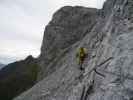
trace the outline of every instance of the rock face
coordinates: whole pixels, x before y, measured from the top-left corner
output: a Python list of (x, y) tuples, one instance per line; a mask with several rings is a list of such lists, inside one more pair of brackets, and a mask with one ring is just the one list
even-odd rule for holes
[(98, 10), (96, 9), (85, 8), (81, 7), (77, 7), (65, 6), (54, 14), (53, 17), (52, 21), (48, 24), (46, 28), (44, 33), (44, 37), (41, 50), (40, 61), (40, 65), (42, 69), (40, 80), (41, 79), (45, 77), (49, 74), (55, 70), (55, 68), (53, 64), (52, 66), (53, 61), (57, 59), (58, 61), (63, 52), (73, 44), (82, 39), (92, 28), (96, 23), (98, 15)]
[[(87, 8), (79, 7), (64, 7), (55, 13), (52, 20), (46, 28), (44, 34), (44, 38), (41, 51), (41, 55), (38, 59), (40, 65), (42, 69), (38, 78), (42, 80), (35, 85), (30, 89), (14, 99), (15, 100), (133, 100), (133, 11), (133, 0), (107, 0), (104, 5), (103, 9), (99, 10)], [(81, 71), (76, 61), (76, 53), (79, 47), (84, 46), (88, 51), (88, 55), (85, 60), (83, 66), (86, 69), (83, 71)]]
[(24, 91), (32, 87), (36, 82), (38, 70), (39, 67), (37, 65), (37, 61), (31, 56), (28, 57), (24, 60), (16, 62), (13, 63), (6, 66), (0, 70), (0, 99), (3, 100), (11, 100), (16, 96), (18, 95)]

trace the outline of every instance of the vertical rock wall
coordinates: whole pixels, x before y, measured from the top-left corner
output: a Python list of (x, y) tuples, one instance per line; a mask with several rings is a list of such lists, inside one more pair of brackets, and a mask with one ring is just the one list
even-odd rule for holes
[[(132, 12), (133, 8), (133, 0), (107, 0), (102, 10), (99, 10), (97, 14), (93, 14), (99, 16), (95, 17), (91, 16), (96, 20), (93, 21), (89, 14), (85, 21), (81, 16), (83, 14), (76, 15), (76, 13), (67, 20), (65, 19), (69, 14), (63, 15), (61, 13), (55, 13), (54, 17), (56, 20), (52, 22), (57, 22), (59, 21), (61, 25), (65, 22), (68, 26), (63, 28), (69, 31), (73, 25), (76, 25), (75, 28), (72, 28), (72, 33), (69, 34), (69, 36), (73, 35), (76, 30), (76, 35), (80, 36), (78, 40), (70, 44), (68, 49), (65, 49), (65, 51), (59, 60), (57, 56), (53, 56), (56, 58), (50, 57), (54, 59), (57, 59), (53, 64), (53, 66), (49, 68), (55, 68), (55, 70), (45, 78), (37, 84), (32, 88), (16, 98), (15, 100), (132, 100), (133, 98), (133, 20)], [(59, 50), (59, 51), (53, 54), (59, 54), (60, 50), (64, 49), (64, 44), (63, 46), (55, 42), (53, 44), (46, 39), (45, 32), (43, 41), (45, 45), (42, 46), (42, 54), (39, 59), (43, 62), (42, 64), (41, 62), (42, 68), (44, 64), (48, 69), (47, 63), (46, 66), (43, 61), (43, 57), (48, 60), (45, 55), (51, 55), (49, 50), (54, 50), (53, 47), (49, 47), (47, 43), (51, 43), (52, 45), (56, 44)], [(85, 60), (83, 66), (86, 69), (83, 71), (81, 71), (76, 61), (76, 51), (82, 46), (87, 48), (88, 55)], [(82, 19), (84, 24), (82, 25), (78, 23), (73, 23), (69, 22), (72, 18), (72, 22), (77, 18), (77, 22), (82, 22)], [(66, 7), (70, 10), (75, 9), (76, 10), (78, 8)], [(85, 32), (80, 32), (78, 35), (79, 27)], [(62, 37), (61, 31), (55, 34), (61, 34), (59, 37)], [(64, 43), (68, 43), (69, 39), (64, 41)], [(86, 12), (86, 9), (90, 13), (89, 9), (83, 8)], [(89, 26), (91, 21), (94, 25)], [(56, 17), (59, 14), (60, 17)], [(89, 29), (86, 32), (85, 29)], [(83, 35), (80, 33), (86, 33)], [(79, 16), (75, 18), (74, 16)], [(50, 26), (52, 23), (50, 21)], [(61, 20), (60, 18), (64, 18)], [(46, 30), (47, 32), (47, 27)], [(71, 37), (70, 40), (71, 42)]]
[(41, 68), (42, 68), (42, 72), (40, 72), (40, 77), (41, 79), (49, 74), (55, 70), (54, 66), (49, 66), (54, 60), (59, 58), (63, 52), (73, 44), (82, 39), (92, 28), (96, 23), (98, 16), (98, 11), (97, 9), (93, 9), (81, 7), (77, 6), (78, 7), (65, 6), (56, 12), (53, 16), (52, 20), (47, 26), (44, 33), (44, 37), (41, 49), (41, 54), (39, 59)]

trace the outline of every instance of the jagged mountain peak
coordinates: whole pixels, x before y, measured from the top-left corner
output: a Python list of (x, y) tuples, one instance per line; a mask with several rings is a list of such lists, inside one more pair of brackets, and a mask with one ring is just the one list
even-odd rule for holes
[(77, 7), (65, 6), (57, 11), (53, 16), (52, 20), (50, 22), (46, 27), (45, 31), (44, 32), (44, 36), (42, 45), (41, 50), (41, 54), (39, 58), (40, 60), (40, 65), (42, 69), (41, 75), (39, 76), (43, 77), (41, 79), (46, 76), (47, 76), (48, 73), (53, 72), (53, 71), (55, 68), (50, 64), (54, 61), (58, 58), (59, 58), (63, 51), (68, 48), (75, 43), (83, 38), (92, 28), (95, 24), (99, 16), (98, 15), (98, 10), (93, 8), (87, 8), (76, 6)]
[[(95, 9), (80, 7), (76, 7), (66, 6), (57, 11), (53, 16), (53, 18), (47, 26), (45, 30), (42, 45), (40, 58), (39, 56), (38, 61), (41, 69), (38, 78), (39, 82), (30, 89), (14, 99), (15, 100), (132, 100), (133, 98), (133, 76), (132, 65), (133, 57), (132, 53), (133, 43), (133, 26), (132, 19), (133, 11), (132, 0), (107, 0), (104, 5), (103, 9), (99, 10)], [(83, 47), (87, 49), (87, 56), (84, 61), (83, 66), (85, 70), (84, 71), (80, 70), (80, 67), (77, 62), (76, 54), (79, 47)]]

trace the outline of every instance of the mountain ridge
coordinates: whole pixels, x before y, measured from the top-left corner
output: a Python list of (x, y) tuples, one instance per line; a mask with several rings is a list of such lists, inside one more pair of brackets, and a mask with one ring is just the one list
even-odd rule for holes
[[(93, 27), (96, 22), (96, 18), (98, 13), (98, 10), (93, 8), (85, 8), (78, 6), (74, 7), (66, 6), (64, 7), (63, 7), (59, 10), (53, 15), (53, 19), (50, 22), (46, 27), (45, 31), (44, 32), (44, 36), (42, 45), (41, 50), (41, 54), (39, 58), (39, 62), (42, 69), (42, 71), (46, 71), (44, 72), (40, 72), (44, 74), (39, 75), (43, 77), (42, 78), (39, 79), (45, 78), (44, 77), (47, 76), (47, 72), (51, 71), (47, 68), (50, 62), (54, 60), (60, 53), (61, 52), (64, 50), (84, 37), (87, 32), (88, 31)], [(91, 23), (86, 23), (88, 21)], [(89, 20), (88, 18), (89, 15)]]
[(36, 59), (31, 56), (28, 56), (26, 59), (12, 63), (7, 65), (0, 70), (0, 99), (6, 100), (10, 100), (24, 91), (32, 87), (36, 82), (37, 78), (37, 74), (39, 70), (38, 67)]
[[(44, 63), (40, 63), (41, 67), (46, 68), (46, 72), (53, 71), (49, 74), (44, 74), (46, 75), (40, 74), (44, 77), (39, 82), (30, 89), (14, 99), (15, 100), (27, 100), (25, 99), (32, 100), (132, 100), (133, 89), (132, 62), (133, 58), (132, 54), (133, 32), (132, 16), (133, 14), (132, 9), (133, 11), (133, 1), (129, 0), (107, 0), (104, 5), (103, 8), (96, 13), (96, 17), (92, 16), (95, 19), (91, 19), (91, 18), (87, 12), (88, 16), (83, 22), (85, 25), (83, 28), (82, 25), (78, 23), (84, 19), (80, 17), (85, 14), (81, 13), (85, 10), (86, 12), (86, 8), (79, 8), (77, 12), (75, 7), (73, 7), (75, 13), (73, 14), (72, 7), (65, 8), (65, 12), (55, 13), (55, 17), (57, 14), (57, 17), (52, 18), (57, 18), (54, 22), (59, 20), (59, 24), (64, 25), (70, 25), (70, 27), (64, 27), (65, 29), (73, 31), (77, 31), (81, 26), (81, 30), (90, 25), (89, 20), (95, 23), (86, 33), (83, 37), (74, 43), (69, 45), (70, 49), (59, 59), (57, 57), (57, 62), (51, 67), (47, 69), (48, 65), (49, 64), (45, 64), (44, 58), (40, 58), (40, 61), (44, 62)], [(44, 57), (48, 57), (52, 57), (51, 53), (55, 54), (59, 52), (49, 51), (51, 42), (47, 41), (48, 39), (53, 40), (58, 43), (58, 37), (55, 37), (55, 40), (49, 37), (47, 40), (46, 34), (50, 35), (54, 32), (49, 33), (52, 29), (46, 27), (44, 35), (44, 40), (42, 44), (42, 56), (44, 53)], [(84, 73), (80, 70), (75, 57), (77, 51), (80, 47), (84, 47), (87, 49), (88, 55), (85, 60), (83, 66), (85, 68)], [(77, 28), (71, 30), (72, 25), (80, 25), (75, 27)], [(57, 44), (51, 49), (59, 48)], [(79, 34), (76, 34), (78, 37), (79, 35), (85, 33), (80, 31)], [(62, 32), (61, 36), (68, 33)], [(57, 31), (57, 35), (61, 32)], [(50, 62), (54, 61), (50, 58)], [(69, 37), (72, 37), (72, 32)], [(78, 17), (79, 11), (81, 12)]]
[[(41, 52), (40, 56), (37, 59), (38, 68), (40, 68), (37, 74), (37, 81), (35, 85), (31, 88), (21, 94), (12, 100), (132, 100), (133, 98), (133, 70), (132, 66), (133, 56), (133, 23), (133, 0), (107, 0), (104, 5), (102, 9), (94, 9), (76, 6), (75, 7), (67, 6), (61, 8), (54, 14), (52, 19), (46, 27), (42, 43)], [(77, 62), (76, 54), (80, 47), (83, 47), (87, 49), (87, 56), (82, 66), (84, 67), (84, 71), (80, 70), (80, 67)]]
[(0, 69), (2, 69), (5, 65), (1, 63), (0, 64)]
[[(94, 17), (94, 22), (97, 21), (93, 27), (92, 26), (85, 36), (84, 35), (80, 41), (76, 41), (74, 45), (70, 47), (69, 51), (60, 59), (51, 67), (46, 72), (52, 70), (51, 68), (56, 68), (53, 72), (48, 75), (44, 75), (41, 81), (30, 89), (22, 94), (13, 100), (26, 100), (24, 99), (33, 100), (90, 100), (132, 100), (133, 96), (132, 97), (133, 89), (132, 70), (127, 70), (132, 68), (132, 49), (131, 51), (133, 41), (132, 18), (133, 2), (130, 0), (107, 0), (101, 10), (98, 10), (98, 17)], [(77, 64), (75, 55), (79, 47), (84, 47), (88, 50), (88, 55), (83, 66), (85, 67), (85, 71), (83, 72), (79, 70), (79, 66)], [(68, 17), (64, 16), (64, 14), (60, 13), (56, 13), (57, 17), (55, 21), (58, 19), (60, 25), (60, 21), (64, 21), (63, 23), (69, 23), (68, 25), (72, 23), (74, 25), (75, 18), (70, 22), (68, 20), (73, 18), (73, 15), (69, 18), (69, 14), (67, 12)], [(43, 56), (50, 56), (46, 51), (49, 43), (45, 37), (43, 44), (42, 44), (46, 50), (42, 48), (42, 52), (45, 52)], [(72, 7), (67, 7), (66, 12), (69, 8), (70, 13), (72, 11)], [(47, 34), (47, 30), (51, 31), (51, 29), (46, 28), (44, 35)], [(48, 66), (42, 63), (42, 67), (46, 68)], [(76, 24), (83, 19), (78, 19), (80, 20), (76, 20)], [(77, 27), (71, 31), (78, 30), (78, 27)], [(85, 21), (89, 26), (89, 21)], [(81, 13), (78, 18), (83, 15)], [(42, 61), (46, 61), (42, 57)], [(87, 16), (88, 20), (91, 17)], [(81, 24), (77, 24), (79, 25), (83, 28)], [(77, 12), (74, 14), (76, 17)], [(84, 34), (81, 31), (80, 34)], [(58, 40), (55, 41), (58, 42)]]

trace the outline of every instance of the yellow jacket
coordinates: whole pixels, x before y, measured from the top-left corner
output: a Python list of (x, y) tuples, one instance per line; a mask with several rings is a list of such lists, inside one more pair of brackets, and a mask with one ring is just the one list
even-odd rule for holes
[(78, 50), (78, 51), (76, 55), (76, 59), (77, 58), (79, 65), (84, 58), (85, 58), (87, 53), (87, 49), (83, 47), (80, 47)]

